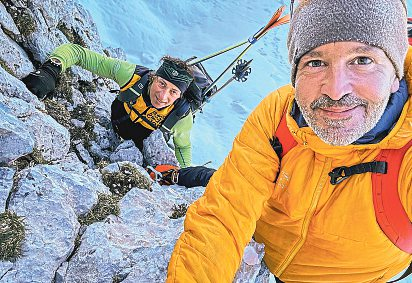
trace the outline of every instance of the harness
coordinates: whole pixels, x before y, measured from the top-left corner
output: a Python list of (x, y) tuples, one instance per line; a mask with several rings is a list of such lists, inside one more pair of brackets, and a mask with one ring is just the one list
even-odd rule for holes
[[(374, 162), (363, 163), (349, 167), (339, 167), (335, 168), (329, 173), (331, 184), (335, 185), (356, 174), (371, 172), (372, 178), (372, 187), (374, 208), (377, 221), (380, 227), (384, 233), (393, 244), (406, 253), (412, 254), (412, 224), (400, 200), (397, 189), (398, 179), (401, 164), (404, 156), (407, 151), (412, 145), (412, 139), (405, 146), (400, 149), (382, 149)], [(280, 159), (298, 144), (291, 134), (287, 126), (286, 119), (286, 115), (284, 114), (277, 129), (273, 138), (270, 143)], [(412, 271), (412, 262), (403, 275), (393, 282), (406, 278)]]
[(154, 123), (145, 116), (150, 107), (148, 107), (142, 112), (140, 112), (133, 106), (142, 95), (144, 89), (147, 85), (149, 81), (150, 70), (141, 68), (140, 66), (136, 66), (135, 72), (129, 82), (122, 88), (117, 96), (117, 99), (122, 102), (127, 104), (130, 110), (130, 113), (118, 119), (111, 121), (115, 124), (119, 124), (131, 118), (132, 111), (137, 117), (131, 121), (136, 123), (139, 118), (151, 127), (155, 129), (159, 129), (165, 134), (170, 134), (172, 128), (178, 121), (190, 113), (190, 103), (185, 99), (178, 99), (175, 103), (174, 107), (172, 110), (161, 123), (161, 125)]

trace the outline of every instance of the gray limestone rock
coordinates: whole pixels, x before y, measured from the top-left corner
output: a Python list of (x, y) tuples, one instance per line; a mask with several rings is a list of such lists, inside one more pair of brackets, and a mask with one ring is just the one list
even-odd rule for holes
[(0, 149), (0, 163), (8, 163), (20, 157), (32, 152), (35, 144), (35, 139), (30, 130), (26, 125), (14, 116), (12, 115), (10, 110), (7, 106), (0, 102), (0, 142), (1, 146)]
[(73, 103), (72, 107), (75, 108), (79, 106), (79, 105), (83, 105), (86, 104), (86, 100), (84, 98), (82, 93), (78, 90), (73, 88), (72, 91), (72, 97)]
[(141, 167), (143, 163), (143, 156), (132, 140), (127, 140), (120, 144), (114, 151), (110, 156), (110, 161), (113, 162), (128, 161), (133, 162)]
[(42, 17), (42, 10), (33, 10), (32, 17), (37, 20), (36, 23), (38, 28), (33, 31), (33, 32), (26, 36), (26, 40), (24, 42), (24, 47), (28, 49), (32, 52), (33, 57), (37, 62), (44, 63), (50, 54), (54, 49), (60, 45), (69, 42), (63, 32), (56, 27), (48, 27), (46, 23)]
[(118, 141), (117, 137), (115, 136), (113, 131), (104, 127), (97, 123), (96, 123), (94, 128), (93, 131), (94, 132), (96, 136), (96, 140), (99, 147), (104, 150), (105, 149), (112, 149), (114, 144), (116, 144)]
[(11, 113), (23, 122), (34, 138), (35, 142), (35, 148), (41, 153), (43, 158), (47, 161), (57, 160), (63, 158), (67, 153), (69, 149), (70, 136), (68, 130), (58, 123), (48, 115), (38, 110), (32, 105), (20, 99), (14, 98), (4, 98), (0, 93), (0, 103), (3, 101), (11, 111)]
[(14, 262), (10, 271), (6, 273), (0, 282), (52, 282), (56, 272), (72, 253), (80, 226), (77, 220), (78, 216), (87, 212), (97, 203), (97, 192), (109, 194), (108, 190), (96, 176), (95, 171), (77, 174), (66, 171), (62, 171), (58, 165), (38, 165), (21, 171), (16, 184), (16, 189), (11, 198), (9, 209), (24, 217), (27, 231), (25, 240), (23, 244), (23, 256)]
[(0, 101), (3, 102), (9, 97), (10, 98), (15, 97), (13, 98), (18, 98), (32, 105), (36, 108), (40, 110), (44, 110), (44, 104), (38, 100), (38, 98), (27, 89), (23, 82), (18, 79), (10, 74), (2, 68), (0, 66)]
[(6, 207), (6, 201), (13, 186), (13, 178), (16, 171), (14, 169), (5, 167), (0, 167), (0, 213), (4, 212)]
[(90, 143), (90, 147), (88, 149), (89, 153), (94, 156), (99, 158), (102, 160), (108, 160), (110, 155), (112, 152), (108, 150), (103, 150), (101, 146), (95, 141), (91, 141)]
[(111, 106), (113, 99), (113, 94), (108, 95), (108, 92), (99, 92), (107, 95), (102, 95), (98, 101), (94, 110), (95, 110), (95, 116), (97, 120), (101, 124), (107, 127), (110, 125), (111, 128), (111, 124), (110, 118), (111, 114)]
[[(110, 216), (103, 222), (95, 223), (89, 226), (82, 237), (80, 246), (76, 254), (69, 263), (66, 282), (112, 282), (116, 276), (124, 277), (128, 274), (128, 282), (154, 282), (163, 281), (166, 276), (167, 265), (175, 242), (182, 231), (183, 218), (175, 219), (170, 218), (172, 211), (173, 204), (178, 204), (182, 201), (191, 203), (203, 193), (203, 189), (189, 190), (177, 186), (166, 189), (155, 185), (152, 192), (134, 188), (125, 195), (120, 204), (120, 217)], [(143, 278), (156, 279), (155, 281), (139, 281)]]
[(69, 152), (64, 158), (57, 161), (55, 161), (52, 163), (59, 167), (62, 171), (73, 172), (78, 174), (82, 174), (88, 170), (89, 168), (87, 165), (80, 161), (76, 154), (73, 152)]
[(119, 48), (108, 47), (103, 51), (110, 57), (120, 59), (125, 61), (127, 60), (125, 51), (123, 49)]
[(85, 126), (85, 122), (83, 121), (81, 121), (77, 119), (71, 119), (71, 122), (74, 127), (80, 128), (84, 128)]
[[(120, 204), (121, 212), (120, 217), (123, 221), (123, 223), (127, 223), (138, 226), (143, 227), (147, 224), (147, 219), (151, 219), (160, 227), (173, 226), (175, 220), (171, 221), (172, 209), (174, 205), (186, 204), (189, 205), (200, 197), (204, 191), (204, 187), (198, 187), (190, 189), (175, 185), (173, 186), (153, 186), (153, 190), (152, 192), (144, 190), (131, 190), (122, 200)], [(175, 228), (179, 231), (175, 231), (176, 236), (182, 232), (183, 227)]]
[(74, 241), (77, 235), (80, 225), (77, 220), (77, 216), (74, 208), (75, 204), (72, 194), (69, 187), (73, 185), (66, 184), (61, 178), (63, 174), (57, 167), (39, 165), (21, 172), (16, 186), (16, 190), (11, 199), (9, 209), (18, 215), (23, 216), (26, 228), (26, 236), (23, 245), (23, 257), (16, 260), (13, 264), (13, 268), (14, 272), (8, 273), (3, 277), (2, 282), (51, 282), (54, 277), (54, 271), (64, 262), (74, 249)]
[[(8, 274), (12, 274), (14, 272), (15, 274), (15, 271), (13, 271), (13, 263), (8, 261), (0, 261), (0, 278), (2, 278), (3, 278)], [(1, 283), (2, 282), (4, 281), (1, 279)]]
[(70, 135), (68, 130), (58, 123), (52, 118), (48, 115), (41, 112), (37, 110), (33, 110), (29, 116), (22, 117), (21, 119), (30, 130), (33, 135), (35, 139), (35, 147), (41, 152), (42, 156), (46, 161), (50, 161), (57, 160), (62, 158), (68, 153), (70, 145)]
[[(93, 79), (95, 75), (94, 75), (89, 71), (82, 68), (78, 66), (75, 65), (71, 67), (70, 68), (73, 75), (73, 80), (75, 83), (80, 81), (91, 82), (92, 82)], [(82, 96), (86, 98), (84, 94)]]
[(153, 132), (148, 138), (143, 141), (143, 155), (145, 162), (149, 165), (154, 167), (160, 164), (168, 164), (172, 165), (179, 166), (179, 164), (172, 149), (169, 148), (165, 140), (161, 131), (157, 130)]
[(20, 33), (11, 16), (7, 11), (4, 5), (0, 1), (0, 25), (1, 29), (5, 31), (10, 34), (16, 35), (20, 35)]
[(34, 70), (34, 68), (25, 51), (14, 41), (7, 35), (3, 32), (0, 27), (0, 46), (3, 46), (0, 50), (0, 63), (2, 67), (7, 69), (7, 71), (16, 77), (20, 79), (24, 77)]
[(10, 73), (19, 78), (23, 77), (29, 73), (34, 70), (34, 68), (25, 51), (19, 46), (15, 40), (21, 41), (21, 35), (11, 16), (7, 11), (4, 5), (0, 2), (0, 46), (3, 46), (0, 50), (0, 61), (3, 68), (7, 68)]
[(83, 144), (79, 142), (75, 146), (79, 157), (89, 168), (93, 168), (95, 167), (93, 159), (90, 155), (90, 154), (83, 145)]
[(95, 51), (102, 53), (103, 49), (97, 31), (97, 29), (89, 14), (83, 7), (72, 0), (63, 0), (59, 1), (49, 0), (34, 0), (29, 2), (29, 9), (32, 18), (36, 25), (35, 31), (26, 36), (25, 46), (33, 53), (34, 59), (40, 62), (44, 62), (49, 54), (58, 46), (69, 41), (79, 43), (90, 48)]
[(112, 283), (115, 276), (119, 271), (132, 265), (132, 259), (130, 255), (134, 248), (139, 247), (139, 242), (143, 240), (135, 234), (132, 228), (123, 224), (115, 217), (109, 216), (105, 222), (99, 222), (91, 224), (81, 238), (81, 244), (75, 255), (70, 261), (65, 280), (67, 283), (72, 282), (92, 282), (101, 283), (105, 282)]
[[(255, 282), (260, 274), (261, 275), (258, 281), (262, 282), (265, 276), (261, 276), (263, 275), (265, 270), (262, 270), (262, 275), (260, 273), (262, 265), (262, 261), (264, 254), (264, 244), (258, 243), (252, 239), (246, 247), (245, 247), (243, 256), (242, 261), (233, 281), (233, 283), (238, 283)], [(266, 275), (268, 276), (270, 273)]]
[(68, 262), (64, 262), (57, 270), (55, 276), (54, 281), (55, 279), (54, 283), (65, 283), (65, 279), (68, 267)]
[(141, 248), (134, 250), (135, 259), (134, 264), (127, 276), (122, 283), (126, 283), (145, 282), (149, 283), (152, 282), (165, 282), (166, 280), (167, 271), (168, 263), (174, 247), (174, 243), (172, 244), (143, 248)]

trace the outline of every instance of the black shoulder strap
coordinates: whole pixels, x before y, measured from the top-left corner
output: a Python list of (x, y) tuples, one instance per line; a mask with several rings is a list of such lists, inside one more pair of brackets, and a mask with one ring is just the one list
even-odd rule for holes
[(135, 72), (134, 73), (131, 79), (128, 83), (124, 84), (127, 85), (135, 76), (139, 76), (140, 78), (136, 83), (129, 88), (124, 91), (122, 91), (118, 94), (117, 99), (122, 102), (125, 102), (134, 104), (141, 95), (142, 95), (144, 87), (145, 87), (149, 79), (150, 70), (146, 68), (144, 69), (143, 70), (141, 66), (136, 66)]
[[(156, 129), (157, 129), (157, 126), (152, 122), (148, 119), (147, 118), (144, 114), (146, 113), (149, 108), (145, 108), (147, 109), (142, 113), (141, 113), (134, 108), (132, 102), (127, 102), (128, 106), (131, 111), (130, 113), (133, 112), (135, 113), (137, 117), (133, 120), (132, 121), (134, 124), (139, 118), (141, 119), (153, 128)], [(128, 115), (126, 116), (130, 118), (130, 115)]]
[(171, 130), (174, 125), (181, 119), (186, 116), (190, 113), (190, 104), (186, 99), (182, 98), (177, 102), (174, 108), (171, 112), (167, 117), (160, 128), (163, 133), (170, 133)]

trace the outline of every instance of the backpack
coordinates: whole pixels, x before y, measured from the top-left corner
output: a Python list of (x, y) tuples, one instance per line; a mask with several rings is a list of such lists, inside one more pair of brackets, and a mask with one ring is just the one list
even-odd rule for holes
[(193, 73), (194, 79), (191, 83), (188, 88), (183, 95), (189, 101), (192, 112), (193, 113), (200, 109), (201, 111), (201, 106), (217, 91), (217, 87), (215, 86), (205, 94), (205, 90), (213, 83), (213, 80), (207, 72), (203, 65), (200, 63), (196, 63), (198, 64), (193, 65)]
[[(374, 164), (386, 164), (384, 170), (378, 172), (370, 170), (361, 172), (359, 165), (351, 166), (355, 169), (352, 174), (346, 175), (349, 171), (344, 171), (336, 170), (343, 167), (334, 168), (330, 174), (332, 184), (334, 176), (340, 182), (354, 174), (368, 172), (372, 172), (372, 187), (374, 208), (377, 221), (383, 232), (393, 244), (403, 251), (412, 254), (412, 224), (399, 198), (397, 187), (399, 171), (403, 158), (408, 149), (412, 146), (412, 139), (402, 149), (382, 149)], [(286, 116), (284, 113), (273, 138), (270, 143), (280, 159), (298, 144), (291, 134), (286, 123)], [(412, 262), (401, 277), (391, 282), (395, 282), (407, 277), (412, 271)], [(338, 175), (333, 175), (334, 170)], [(369, 163), (367, 167), (373, 167)]]

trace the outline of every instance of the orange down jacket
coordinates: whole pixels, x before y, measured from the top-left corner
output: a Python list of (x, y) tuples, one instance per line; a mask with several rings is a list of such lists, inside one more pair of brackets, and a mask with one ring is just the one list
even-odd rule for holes
[[(398, 121), (387, 137), (377, 144), (338, 146), (327, 145), (318, 138), (309, 127), (300, 128), (288, 113), (286, 117), (287, 124), (298, 145), (283, 157), (281, 164), (268, 140), (273, 137), (285, 108), (289, 114), (295, 90), (289, 85), (277, 90), (264, 99), (249, 117), (235, 140), (231, 151), (224, 163), (212, 177), (203, 196), (190, 206), (187, 213), (183, 233), (176, 244), (169, 266), (167, 282), (231, 282), (240, 263), (244, 248), (254, 234), (256, 241), (265, 243), (265, 261), (271, 272), (285, 282), (385, 282), (406, 268), (412, 260), (412, 256), (400, 250), (385, 236), (376, 221), (372, 197), (371, 173), (360, 174), (352, 177), (337, 185), (331, 185), (328, 174), (333, 168), (373, 161), (381, 149), (394, 149), (403, 147), (412, 137), (412, 87), (409, 88), (409, 97)], [(410, 219), (412, 219), (412, 147), (406, 153), (400, 169), (398, 188), (400, 199)], [(412, 86), (412, 49), (410, 49), (405, 62), (405, 78), (408, 85)]]

